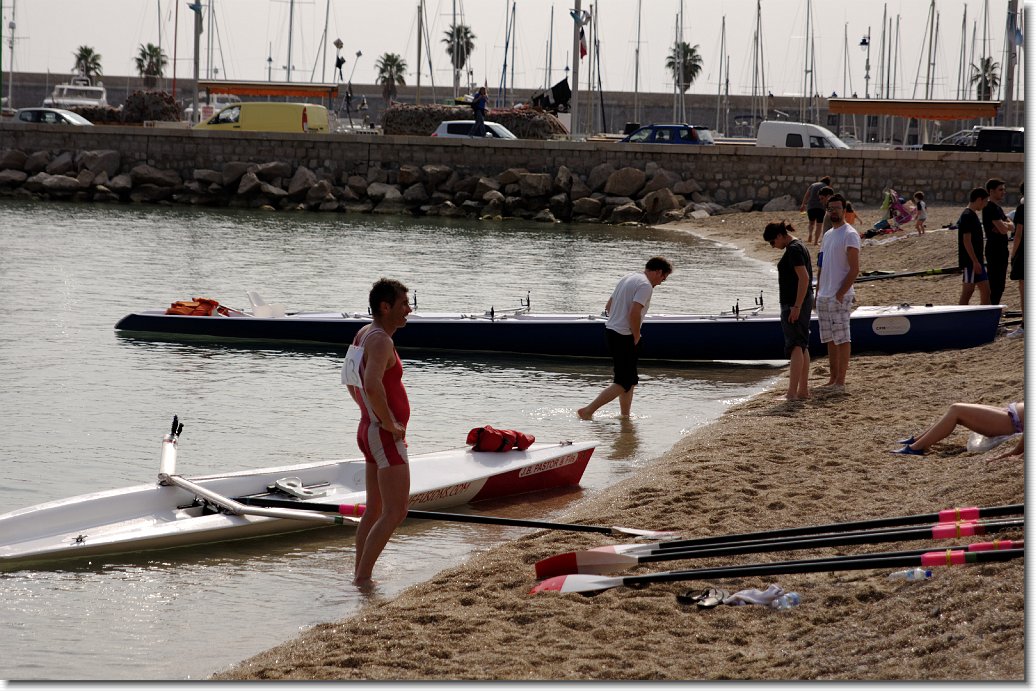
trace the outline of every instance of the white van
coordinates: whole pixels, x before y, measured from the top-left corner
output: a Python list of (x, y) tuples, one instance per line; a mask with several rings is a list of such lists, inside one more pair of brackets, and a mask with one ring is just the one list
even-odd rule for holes
[(756, 140), (756, 147), (813, 148), (841, 149), (851, 148), (829, 130), (816, 124), (782, 121), (765, 121), (760, 124)]

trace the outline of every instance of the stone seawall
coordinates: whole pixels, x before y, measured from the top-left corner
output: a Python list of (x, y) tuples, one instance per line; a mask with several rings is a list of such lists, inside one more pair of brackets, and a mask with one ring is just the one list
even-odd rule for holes
[[(660, 188), (659, 181), (649, 185), (661, 170), (667, 187), (678, 195), (676, 203), (707, 202), (720, 207), (760, 208), (768, 202), (785, 196), (799, 201), (807, 185), (826, 174), (832, 177), (834, 187), (852, 200), (867, 204), (879, 204), (884, 187), (891, 186), (906, 196), (923, 189), (930, 204), (964, 205), (968, 190), (994, 176), (1009, 181), (1008, 206), (1017, 202), (1017, 183), (1023, 178), (1024, 154), (929, 152), (909, 150), (814, 150), (805, 152), (734, 145), (701, 146), (632, 145), (610, 142), (520, 141), (482, 141), (406, 136), (332, 135), (206, 132), (156, 128), (101, 127), (70, 129), (0, 123), (0, 152), (15, 150), (49, 161), (69, 152), (75, 164), (72, 176), (81, 171), (80, 157), (83, 152), (118, 151), (118, 170), (109, 179), (143, 165), (177, 174), (185, 182), (211, 179), (228, 165), (281, 163), (285, 183), (300, 166), (331, 186), (355, 187), (359, 176), (372, 183), (400, 186), (400, 168), (412, 167), (405, 179), (413, 178), (412, 169), (443, 165), (462, 179), (494, 178), (511, 169), (564, 178), (569, 173), (606, 204), (606, 180), (594, 186), (592, 172), (631, 168), (646, 172), (646, 187)], [(645, 188), (628, 195), (636, 202)]]

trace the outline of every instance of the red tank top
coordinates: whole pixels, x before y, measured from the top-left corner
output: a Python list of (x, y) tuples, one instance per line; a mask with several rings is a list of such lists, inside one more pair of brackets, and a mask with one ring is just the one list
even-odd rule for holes
[[(398, 423), (404, 426), (408, 423), (410, 412), (409, 401), (402, 381), (403, 367), (397, 351), (393, 348), (395, 363), (384, 372), (382, 380), (389, 408)], [(364, 404), (361, 413), (361, 422), (369, 422), (377, 418), (365, 392), (360, 390), (361, 397)], [(376, 330), (385, 333), (381, 328), (372, 325), (362, 336), (358, 334), (353, 345), (363, 346), (368, 336)], [(364, 354), (359, 373), (362, 379), (368, 356)]]

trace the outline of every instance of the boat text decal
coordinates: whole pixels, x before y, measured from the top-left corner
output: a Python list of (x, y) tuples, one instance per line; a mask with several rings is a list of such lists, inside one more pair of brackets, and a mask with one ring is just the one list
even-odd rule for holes
[(567, 455), (526, 467), (520, 470), (519, 477), (523, 477), (552, 470), (576, 462), (579, 455), (577, 453)]
[(411, 495), (410, 500), (411, 505), (439, 500), (461, 494), (468, 490), (472, 485), (471, 481), (464, 483)]
[(910, 331), (911, 325), (909, 318), (902, 316), (877, 317), (872, 324), (873, 331), (876, 335), (885, 336), (903, 335)]

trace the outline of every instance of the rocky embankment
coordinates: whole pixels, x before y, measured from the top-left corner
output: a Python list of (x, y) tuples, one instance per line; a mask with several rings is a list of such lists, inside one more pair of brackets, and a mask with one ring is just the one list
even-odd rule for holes
[(491, 219), (515, 217), (543, 222), (597, 222), (619, 224), (655, 224), (733, 212), (797, 210), (798, 202), (789, 196), (764, 201), (746, 200), (725, 207), (705, 197), (699, 184), (650, 162), (644, 169), (600, 164), (584, 176), (562, 165), (555, 172), (536, 172), (514, 167), (492, 174), (440, 165), (401, 165), (389, 168), (370, 167), (365, 175), (331, 173), (281, 161), (253, 162), (229, 161), (219, 170), (201, 168), (183, 172), (127, 161), (115, 150), (28, 152), (10, 149), (0, 152), (0, 196), (85, 202), (174, 204), (330, 212), (403, 214)]

